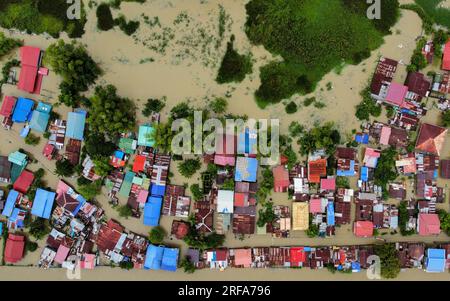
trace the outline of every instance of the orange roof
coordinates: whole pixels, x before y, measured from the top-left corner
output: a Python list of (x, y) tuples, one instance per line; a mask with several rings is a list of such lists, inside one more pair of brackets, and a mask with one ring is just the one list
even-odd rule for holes
[(246, 193), (235, 193), (234, 196), (234, 206), (237, 207), (243, 207), (247, 206), (248, 202), (247, 203), (248, 198), (248, 194)]
[(252, 262), (251, 249), (236, 249), (234, 250), (235, 254), (235, 265), (241, 265), (245, 267), (250, 267), (250, 266)]
[(321, 159), (314, 161), (310, 161), (308, 164), (308, 179), (310, 183), (320, 183), (320, 179), (322, 176), (326, 176), (327, 171), (326, 168), (327, 164), (327, 160), (325, 159)]
[(372, 237), (373, 235), (373, 226), (374, 228), (373, 222), (369, 221), (358, 221), (354, 223), (354, 234), (359, 237)]
[(146, 157), (141, 155), (137, 155), (134, 162), (132, 170), (133, 172), (138, 173), (144, 170), (145, 163), (146, 161)]
[(439, 155), (444, 143), (446, 134), (447, 134), (447, 129), (434, 125), (425, 123), (421, 125), (416, 145), (416, 149), (426, 152)]

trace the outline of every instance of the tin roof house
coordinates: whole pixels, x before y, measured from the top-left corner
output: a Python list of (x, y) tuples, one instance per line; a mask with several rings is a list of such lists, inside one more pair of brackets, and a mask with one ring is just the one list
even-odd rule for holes
[(50, 117), (50, 114), (52, 107), (51, 105), (43, 102), (39, 102), (36, 109), (32, 112), (32, 116), (29, 125), (31, 129), (36, 131), (40, 133), (44, 133), (46, 131)]

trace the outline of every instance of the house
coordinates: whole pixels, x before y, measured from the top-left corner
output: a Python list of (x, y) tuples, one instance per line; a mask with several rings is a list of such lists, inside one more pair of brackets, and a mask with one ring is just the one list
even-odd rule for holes
[(234, 166), (236, 161), (235, 157), (236, 155), (236, 135), (230, 135), (226, 134), (218, 133), (215, 140), (215, 151), (214, 164), (221, 166)]
[(234, 192), (229, 190), (218, 190), (217, 205), (217, 212), (226, 214), (233, 213), (234, 205)]
[(398, 62), (394, 60), (387, 58), (381, 57), (374, 74), (372, 80), (370, 88), (372, 96), (377, 99), (384, 99), (386, 95), (389, 86), (393, 79), (398, 66)]
[(308, 181), (311, 183), (320, 183), (320, 178), (326, 176), (327, 174), (327, 169), (326, 171), (327, 165), (327, 160), (325, 159), (316, 159), (318, 160), (313, 160), (308, 162)]
[(164, 202), (162, 214), (168, 216), (174, 216), (187, 218), (189, 214), (189, 210), (191, 201), (190, 197), (185, 196), (185, 190), (184, 186), (167, 185), (166, 189), (166, 193), (164, 197)]
[(75, 166), (78, 165), (80, 159), (81, 149), (81, 144), (82, 144), (81, 140), (74, 139), (70, 138), (66, 147), (64, 155), (66, 159), (70, 161), (71, 164)]
[(440, 235), (440, 222), (439, 217), (437, 214), (433, 214), (419, 213), (418, 220), (417, 230), (420, 236)]
[(447, 129), (439, 126), (429, 124), (425, 123), (421, 125), (418, 136), (416, 144), (416, 149), (424, 152), (439, 155), (441, 151), (444, 144), (445, 138), (447, 133)]
[(292, 205), (292, 217), (293, 225), (292, 230), (296, 231), (300, 230), (308, 230), (309, 226), (309, 207), (308, 203), (304, 202), (293, 202)]
[(52, 122), (51, 123), (48, 130), (50, 132), (49, 143), (48, 141), (49, 144), (54, 145), (57, 150), (61, 150), (64, 147), (66, 128), (66, 124), (67, 124), (65, 120), (57, 119)]
[(321, 192), (328, 191), (335, 191), (336, 189), (336, 178), (332, 177), (328, 177), (330, 178), (322, 178), (320, 181), (320, 190)]
[(46, 131), (50, 117), (50, 114), (52, 107), (51, 105), (43, 102), (39, 102), (36, 109), (32, 112), (32, 116), (29, 125), (30, 128), (40, 133), (44, 133)]
[(389, 186), (389, 197), (395, 199), (400, 200), (404, 200), (406, 199), (406, 195), (407, 193), (405, 188), (403, 184), (399, 183), (390, 183)]
[(0, 156), (0, 183), (2, 183), (9, 184), (11, 181), (11, 162), (9, 162), (8, 157), (4, 156)]
[(248, 249), (236, 249), (230, 250), (230, 257), (234, 256), (234, 267), (250, 268), (252, 263), (252, 251), (249, 247)]
[(45, 189), (38, 188), (40, 189), (37, 189), (33, 203), (33, 208), (32, 206), (31, 214), (42, 218), (49, 219), (50, 217), (53, 206), (53, 204), (55, 200), (56, 193), (44, 190)]
[(336, 197), (334, 206), (335, 212), (335, 221), (337, 225), (350, 224), (351, 220), (351, 203), (353, 196), (354, 191), (350, 189), (345, 189), (339, 188)]
[(357, 175), (358, 165), (356, 158), (357, 156), (357, 152), (354, 148), (350, 148), (338, 147), (335, 152), (335, 156), (337, 160), (337, 176), (341, 176), (350, 177)]
[(175, 220), (172, 222), (171, 231), (171, 235), (175, 237), (177, 239), (183, 239), (189, 232), (190, 227), (188, 223), (184, 221), (179, 221)]
[(55, 146), (49, 143), (47, 143), (44, 148), (42, 152), (43, 156), (47, 158), (48, 160), (52, 160), (53, 159), (55, 155), (57, 150)]
[(21, 123), (25, 123), (30, 121), (32, 113), (32, 110), (34, 106), (34, 101), (26, 98), (20, 97), (19, 97), (14, 109), (14, 111), (12, 117), (12, 122)]
[(289, 173), (287, 169), (283, 166), (282, 165), (275, 167), (272, 171), (274, 178), (274, 191), (277, 192), (287, 192), (290, 184), (289, 177)]
[(27, 159), (27, 155), (24, 154), (18, 151), (11, 153), (8, 157), (8, 161), (12, 163), (21, 167), (25, 167), (26, 166), (28, 162)]
[(95, 172), (95, 165), (93, 161), (88, 154), (86, 156), (82, 163), (83, 168), (82, 173), (83, 177), (91, 181), (95, 181), (101, 179), (101, 176), (97, 175)]
[(158, 196), (150, 196), (144, 208), (144, 225), (151, 226), (158, 226), (159, 224), (159, 220), (161, 212), (162, 202), (163, 201), (162, 197)]
[(146, 124), (147, 125), (143, 125), (139, 126), (138, 138), (137, 145), (140, 146), (149, 147), (153, 147), (155, 143), (153, 136), (155, 129), (152, 125)]
[(419, 72), (409, 72), (405, 82), (405, 84), (408, 88), (408, 92), (406, 96), (406, 99), (420, 102), (424, 97), (428, 97), (430, 88), (431, 88), (431, 82), (427, 80), (423, 74)]
[(175, 248), (171, 248), (160, 246), (149, 245), (147, 249), (144, 266), (144, 269), (172, 271), (172, 272), (176, 271), (179, 253), (179, 250)]
[(305, 247), (293, 247), (289, 248), (289, 259), (290, 267), (301, 267), (305, 266), (306, 263), (308, 258), (308, 252)]
[(250, 235), (255, 233), (256, 213), (256, 206), (250, 206), (246, 207), (237, 207), (234, 209), (232, 225), (233, 233), (243, 235)]
[(17, 87), (21, 90), (31, 93), (36, 94), (40, 94), (40, 90), (43, 77), (43, 75), (39, 74), (39, 70), (41, 63), (41, 51), (38, 47), (24, 46), (20, 48), (20, 52), (21, 70), (19, 77), (19, 81)]
[(381, 156), (381, 152), (378, 150), (371, 148), (366, 148), (365, 150), (363, 164), (367, 167), (372, 168), (376, 168), (377, 163), (380, 156)]
[(9, 191), (9, 193), (5, 204), (3, 210), (1, 214), (7, 217), (10, 217), (12, 214), (15, 207), (17, 201), (19, 201), (22, 196), (22, 194), (17, 191), (13, 189), (14, 190)]
[(450, 40), (446, 43), (443, 54), (442, 69), (445, 70), (450, 71)]
[(59, 264), (63, 264), (63, 263), (66, 259), (69, 253), (70, 250), (71, 249), (63, 244), (60, 244), (58, 248), (55, 256), (54, 261), (55, 262)]
[(1, 106), (0, 109), (0, 116), (3, 116), (2, 125), (5, 129), (10, 129), (13, 124), (11, 117), (13, 113), (16, 103), (16, 98), (11, 96), (5, 96)]
[(401, 108), (405, 106), (405, 98), (408, 91), (408, 87), (394, 82), (392, 82), (389, 87), (387, 93), (386, 97), (384, 100), (386, 103), (397, 107), (401, 107)]
[(353, 231), (356, 236), (359, 237), (372, 237), (373, 235), (373, 230), (374, 226), (373, 222), (369, 221), (358, 221), (354, 222), (354, 227)]
[(14, 182), (13, 187), (16, 190), (24, 194), (26, 194), (28, 191), (34, 180), (34, 176), (33, 173), (27, 170), (24, 170), (20, 175), (16, 181)]
[(66, 130), (66, 134), (65, 132), (66, 137), (71, 138), (77, 140), (83, 140), (84, 138), (84, 132), (86, 120), (86, 116), (87, 114), (84, 110), (80, 110), (73, 112), (69, 112), (68, 115)]
[(450, 160), (441, 160), (440, 163), (440, 177), (446, 179), (450, 179)]
[(427, 251), (427, 255), (425, 264), (426, 268), (426, 272), (435, 273), (444, 272), (446, 267), (446, 260), (445, 253), (446, 253), (444, 249), (439, 249), (429, 248)]
[(23, 258), (25, 245), (25, 237), (21, 235), (9, 234), (6, 243), (4, 251), (4, 261), (7, 263), (17, 263)]
[(219, 249), (215, 250), (211, 250), (206, 252), (206, 260), (208, 264), (209, 262), (210, 269), (218, 269), (222, 270), (228, 267), (228, 250), (226, 249)]
[(406, 175), (411, 175), (416, 174), (417, 170), (416, 161), (416, 157), (414, 153), (410, 153), (400, 157), (395, 163), (397, 169), (399, 173)]
[(213, 231), (213, 222), (214, 210), (212, 209), (213, 203), (209, 198), (213, 195), (213, 191), (211, 191), (209, 196), (207, 196), (200, 200), (194, 203), (194, 209), (196, 229), (201, 233), (208, 233)]
[(246, 157), (238, 157), (236, 162), (235, 177), (235, 181), (238, 182), (256, 182), (257, 180), (257, 175), (258, 161), (256, 158)]
[(115, 251), (120, 243), (118, 242), (121, 240), (124, 230), (124, 228), (118, 223), (111, 219), (105, 224), (101, 225), (101, 226), (95, 239), (95, 243), (97, 244), (97, 248), (107, 256), (110, 257)]

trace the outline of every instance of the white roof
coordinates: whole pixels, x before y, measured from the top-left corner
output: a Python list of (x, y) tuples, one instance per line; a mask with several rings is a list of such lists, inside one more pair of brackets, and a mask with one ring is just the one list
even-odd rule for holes
[(233, 213), (234, 205), (234, 192), (229, 190), (219, 190), (218, 192), (217, 205), (217, 212), (220, 213)]

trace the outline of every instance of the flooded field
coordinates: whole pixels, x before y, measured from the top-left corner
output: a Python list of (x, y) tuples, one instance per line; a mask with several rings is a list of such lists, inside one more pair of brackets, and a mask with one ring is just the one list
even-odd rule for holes
[[(136, 34), (130, 37), (117, 28), (103, 33), (98, 30), (95, 9), (87, 9), (86, 33), (79, 41), (86, 45), (87, 50), (104, 71), (104, 75), (98, 80), (97, 84), (112, 84), (117, 87), (119, 95), (133, 99), (138, 107), (138, 122), (148, 122), (141, 112), (146, 99), (166, 97), (166, 106), (162, 112), (162, 121), (165, 121), (171, 108), (183, 100), (199, 108), (208, 106), (208, 101), (219, 96), (227, 98), (229, 102), (228, 111), (233, 114), (246, 114), (252, 118), (280, 118), (282, 132), (286, 133), (290, 122), (295, 121), (307, 125), (318, 122), (333, 121), (337, 125), (343, 137), (354, 129), (359, 129), (360, 123), (354, 115), (354, 108), (361, 100), (359, 93), (370, 79), (379, 57), (382, 55), (399, 61), (402, 65), (395, 81), (403, 81), (406, 77), (406, 66), (416, 45), (416, 39), (422, 32), (421, 21), (413, 11), (403, 11), (399, 21), (392, 30), (393, 34), (385, 38), (385, 43), (358, 66), (346, 66), (339, 72), (332, 72), (325, 76), (314, 93), (306, 96), (293, 96), (292, 100), (299, 105), (298, 113), (286, 115), (283, 103), (269, 106), (263, 110), (258, 107), (253, 96), (259, 85), (259, 67), (266, 64), (275, 58), (262, 47), (255, 47), (250, 44), (243, 30), (246, 17), (244, 0), (215, 1), (201, 0), (184, 1), (147, 0), (146, 4), (122, 3), (120, 12), (130, 19), (140, 20), (141, 25)], [(245, 270), (229, 269), (223, 272), (201, 270), (192, 275), (186, 275), (181, 271), (174, 274), (161, 272), (135, 270), (129, 272), (105, 267), (83, 273), (83, 280), (211, 280), (285, 280), (366, 280), (364, 273), (348, 275), (337, 274), (333, 275), (327, 271), (291, 270), (260, 270), (256, 273), (250, 269)], [(225, 243), (226, 247), (293, 245), (341, 245), (374, 243), (375, 239), (355, 238), (349, 225), (337, 228), (335, 238), (319, 239), (309, 239), (304, 232), (293, 232), (290, 239), (274, 239), (269, 235), (256, 235), (240, 240), (229, 234)], [(254, 61), (253, 73), (239, 84), (218, 85), (214, 80), (228, 40), (232, 33), (236, 36), (235, 45), (240, 53), (251, 53)], [(5, 155), (20, 148), (32, 153), (39, 163), (29, 164), (29, 169), (36, 170), (41, 167), (46, 170), (45, 180), (50, 187), (55, 187), (59, 179), (54, 173), (55, 161), (48, 161), (41, 153), (45, 143), (43, 138), (36, 148), (25, 144), (19, 136), (21, 125), (15, 124), (11, 131), (1, 131), (2, 143), (0, 147), (0, 154)], [(43, 271), (36, 268), (26, 268), (26, 274), (22, 268), (0, 267), (0, 280), (44, 279), (65, 280), (65, 271), (58, 269)], [(43, 83), (41, 96), (26, 95), (10, 85), (3, 85), (3, 94), (28, 97), (56, 104), (58, 95), (59, 77), (50, 71)], [(143, 225), (142, 220), (120, 218), (117, 211), (109, 205), (105, 190), (97, 200), (106, 211), (107, 217), (116, 219), (129, 230), (146, 235), (151, 228)], [(449, 274), (431, 275), (418, 271), (410, 271), (400, 274), (398, 280), (450, 280)], [(56, 40), (4, 31), (8, 35), (23, 39), (25, 44), (45, 49)], [(172, 184), (197, 183), (199, 174), (187, 180), (177, 172), (177, 162), (173, 161), (171, 166)], [(322, 109), (301, 106), (304, 98), (313, 96), (327, 105)], [(26, 256), (21, 265), (36, 264), (45, 242), (39, 242), (39, 250)], [(287, 194), (276, 193), (272, 195), (275, 204), (290, 204)], [(388, 241), (410, 241), (419, 237), (403, 237), (398, 234), (382, 236)], [(218, 26), (220, 14), (225, 16), (225, 30), (221, 40)], [(428, 242), (450, 240), (445, 234), (420, 240)], [(170, 229), (173, 218), (163, 216), (160, 223), (166, 230)], [(435, 109), (424, 118), (435, 124), (439, 113)], [(62, 117), (66, 116), (70, 109), (64, 106), (54, 108)], [(184, 242), (166, 239), (166, 243), (186, 249)], [(447, 157), (450, 153), (450, 137), (448, 137), (443, 154)], [(76, 178), (66, 180), (76, 187)], [(447, 192), (449, 182), (442, 182)], [(448, 210), (448, 200), (441, 206)], [(155, 25), (157, 15), (160, 26)], [(325, 88), (329, 82), (333, 89)], [(117, 15), (119, 11), (113, 9), (113, 14)], [(122, 204), (126, 204), (126, 199), (121, 199)], [(383, 113), (379, 120), (386, 118)], [(4, 58), (0, 66), (8, 59)]]

